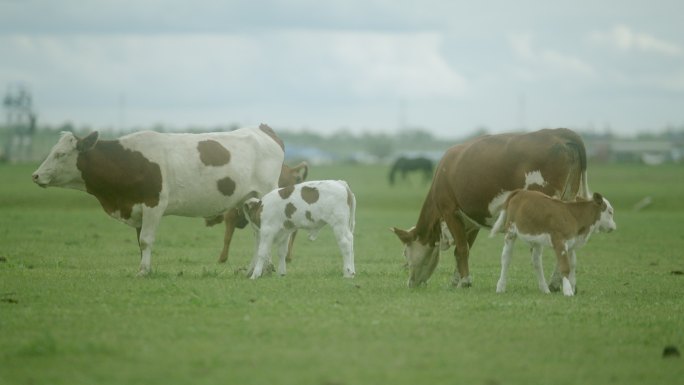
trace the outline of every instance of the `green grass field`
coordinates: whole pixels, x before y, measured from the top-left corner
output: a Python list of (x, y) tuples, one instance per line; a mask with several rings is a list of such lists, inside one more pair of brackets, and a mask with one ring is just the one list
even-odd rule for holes
[[(325, 228), (314, 243), (301, 233), (295, 245), (295, 260), (289, 265), (287, 277), (270, 276), (253, 282), (233, 272), (250, 262), (254, 237), (247, 229), (236, 233), (228, 264), (216, 264), (222, 241), (222, 227), (206, 228), (200, 218), (165, 217), (162, 222), (153, 254), (151, 278), (136, 278), (139, 257), (134, 230), (108, 217), (91, 195), (63, 189), (40, 189), (29, 180), (35, 166), (0, 166), (0, 384), (458, 384), (678, 384), (684, 377), (684, 360), (661, 357), (664, 346), (673, 345), (684, 351), (684, 277), (676, 272), (684, 271), (684, 166), (590, 166), (590, 187), (610, 199), (616, 210), (617, 233), (595, 235), (578, 254), (578, 295), (572, 298), (539, 293), (526, 246), (518, 242), (510, 272), (507, 294), (495, 294), (502, 238), (489, 239), (483, 232), (471, 253), (472, 289), (453, 289), (448, 286), (454, 266), (452, 251), (441, 254), (443, 260), (426, 288), (407, 289), (400, 244), (387, 228), (413, 226), (427, 189), (416, 177), (411, 184), (388, 188), (385, 168), (378, 166), (313, 167), (309, 179), (347, 179), (358, 201), (355, 237), (356, 279), (341, 278), (342, 262), (330, 230)], [(633, 204), (650, 195), (654, 204), (636, 213)], [(545, 250), (547, 276), (553, 266), (553, 256)]]

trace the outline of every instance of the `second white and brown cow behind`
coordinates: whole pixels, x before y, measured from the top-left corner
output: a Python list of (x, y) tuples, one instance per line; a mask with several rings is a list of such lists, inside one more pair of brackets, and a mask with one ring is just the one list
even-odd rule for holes
[(285, 276), (286, 268), (287, 240), (292, 233), (298, 229), (305, 229), (309, 231), (309, 239), (314, 240), (321, 228), (327, 224), (331, 227), (343, 257), (343, 277), (351, 278), (355, 276), (353, 241), (353, 233), (355, 225), (355, 213), (356, 201), (354, 195), (346, 182), (341, 180), (322, 180), (305, 182), (269, 192), (260, 199), (254, 198), (247, 200), (244, 205), (244, 209), (250, 222), (257, 233), (257, 248), (248, 274), (253, 280), (261, 276), (265, 265), (271, 262), (270, 252), (273, 245), (277, 245), (279, 258), (278, 273)]
[[(549, 288), (562, 288), (564, 295), (573, 297), (576, 287), (576, 257), (575, 250), (586, 244), (592, 234), (599, 231), (611, 232), (617, 228), (613, 218), (613, 208), (607, 199), (595, 192), (591, 200), (582, 200), (567, 202), (549, 197), (541, 192), (518, 190), (509, 195), (500, 214), (491, 231), (490, 237), (501, 231), (505, 233), (505, 242), (501, 257), (501, 272), (497, 287), (497, 293), (505, 292), (507, 271), (509, 266), (515, 241), (517, 237), (529, 243), (532, 251), (532, 259), (537, 275), (540, 290), (545, 293), (550, 293)], [(552, 247), (557, 257), (557, 268), (552, 276), (550, 287), (545, 281), (542, 263), (542, 250), (544, 246)]]

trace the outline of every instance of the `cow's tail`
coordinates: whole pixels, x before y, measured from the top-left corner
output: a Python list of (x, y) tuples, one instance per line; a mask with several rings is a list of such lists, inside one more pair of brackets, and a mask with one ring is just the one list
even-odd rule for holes
[(582, 171), (579, 191), (580, 195), (585, 199), (589, 199), (591, 195), (588, 185), (587, 177), (587, 173), (586, 169)]
[(355, 218), (356, 202), (355, 195), (354, 195), (346, 181), (340, 180), (339, 182), (345, 186), (347, 193), (347, 199), (349, 206), (350, 210), (349, 227), (351, 232), (354, 233), (355, 223)]
[(579, 165), (579, 183), (577, 195), (588, 200), (590, 196), (590, 192), (588, 184), (587, 169), (587, 157), (585, 145), (580, 135), (569, 129), (562, 129), (561, 135), (567, 141), (566, 144), (570, 147), (574, 149), (578, 156)]
[(489, 236), (490, 238), (494, 237), (497, 233), (501, 232), (502, 229), (506, 220), (507, 213), (506, 212), (506, 206), (505, 206), (499, 211), (499, 215), (496, 221), (492, 227)]

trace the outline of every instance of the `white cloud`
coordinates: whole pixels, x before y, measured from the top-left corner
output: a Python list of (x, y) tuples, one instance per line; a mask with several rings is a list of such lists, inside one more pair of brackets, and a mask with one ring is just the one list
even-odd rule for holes
[[(466, 80), (447, 63), (441, 52), (442, 37), (435, 33), (391, 33), (303, 30), (291, 30), (253, 34), (41, 35), (0, 35), (0, 50), (6, 54), (0, 69), (0, 85), (19, 81), (29, 84), (41, 101), (80, 115), (103, 108), (115, 111), (119, 99), (125, 97), (128, 110), (141, 109), (160, 111), (167, 107), (167, 115), (223, 108), (239, 105), (272, 105), (276, 103), (296, 103), (314, 105), (324, 100), (332, 104), (350, 101), (396, 103), (400, 100), (430, 100), (457, 97), (465, 92)], [(102, 118), (111, 120), (112, 112)]]
[(343, 33), (330, 36), (330, 58), (333, 66), (343, 77), (349, 77), (349, 87), (360, 97), (369, 98), (387, 96), (396, 98), (419, 99), (435, 97), (449, 97), (462, 95), (467, 87), (465, 78), (452, 69), (440, 53), (441, 37), (430, 33), (408, 34)]
[(593, 76), (597, 73), (592, 66), (579, 58), (556, 50), (546, 49), (541, 49), (534, 47), (533, 38), (530, 34), (511, 34), (509, 37), (509, 44), (515, 54), (528, 65), (535, 69), (531, 72), (528, 69), (519, 71), (534, 76), (541, 76), (540, 70), (544, 71), (570, 73), (586, 76)]
[(648, 34), (636, 32), (624, 25), (618, 25), (609, 31), (596, 31), (591, 33), (589, 37), (590, 41), (596, 44), (608, 45), (622, 51), (635, 51), (648, 52), (671, 56), (683, 56), (684, 50), (681, 46), (675, 43), (660, 39)]

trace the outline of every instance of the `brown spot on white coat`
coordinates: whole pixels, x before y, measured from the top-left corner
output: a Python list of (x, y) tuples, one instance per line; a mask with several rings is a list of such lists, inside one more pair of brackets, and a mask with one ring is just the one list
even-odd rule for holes
[(285, 215), (288, 219), (292, 217), (293, 213), (297, 210), (293, 203), (289, 202), (288, 203), (285, 208)]
[(223, 146), (218, 142), (214, 140), (205, 140), (198, 142), (197, 149), (199, 153), (201, 162), (208, 166), (222, 166), (227, 164), (230, 162), (231, 156), (230, 151)]
[(303, 200), (309, 204), (312, 204), (318, 201), (319, 197), (319, 192), (317, 188), (315, 187), (305, 186), (301, 188), (301, 195)]

